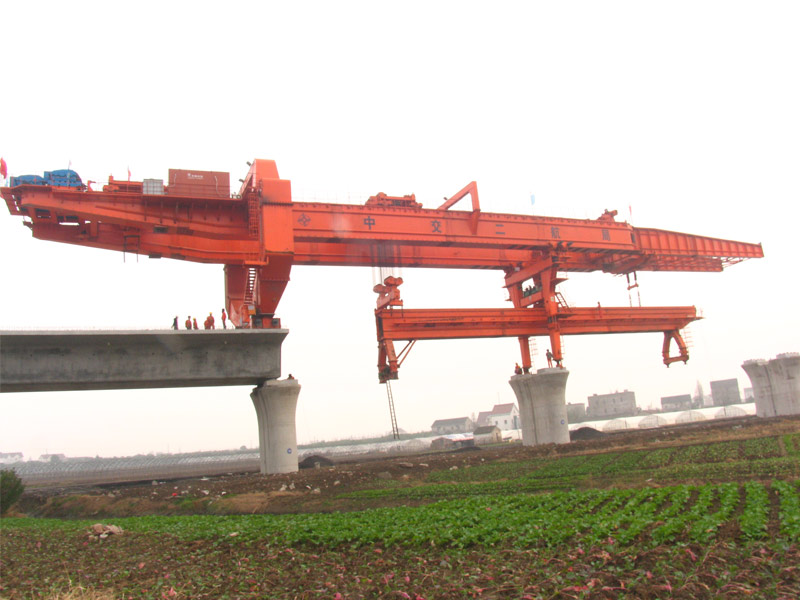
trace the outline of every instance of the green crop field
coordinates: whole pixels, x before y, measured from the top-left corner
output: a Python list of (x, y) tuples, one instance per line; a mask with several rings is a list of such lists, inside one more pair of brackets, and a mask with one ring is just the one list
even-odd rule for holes
[(112, 519), (125, 533), (97, 542), (86, 536), (92, 521), (21, 518), (1, 520), (2, 598), (411, 598), (416, 600), (446, 598), (800, 598), (800, 482), (798, 475), (800, 436), (792, 434), (707, 444), (478, 464), (471, 467), (430, 472), (423, 483), (375, 487), (339, 494), (339, 498), (379, 503), (373, 508), (325, 513), (225, 515), (147, 516)]

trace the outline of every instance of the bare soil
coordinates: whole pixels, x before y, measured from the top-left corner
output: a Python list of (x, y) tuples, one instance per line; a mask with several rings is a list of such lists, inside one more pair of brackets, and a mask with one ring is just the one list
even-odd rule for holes
[[(346, 492), (389, 485), (421, 485), (430, 472), (458, 467), (465, 468), (487, 462), (516, 462), (535, 458), (688, 445), (785, 434), (800, 431), (800, 416), (769, 419), (747, 417), (645, 430), (631, 430), (568, 444), (527, 447), (517, 443), (391, 458), (383, 456), (370, 458), (337, 459), (333, 466), (304, 469), (294, 473), (266, 475), (254, 473), (233, 473), (220, 476), (139, 482), (35, 488), (27, 490), (16, 510), (31, 516), (69, 518), (119, 517), (152, 514), (230, 514), (323, 512), (339, 510), (358, 510), (376, 505), (373, 501), (341, 498)], [(383, 499), (380, 506), (391, 505), (391, 501)]]

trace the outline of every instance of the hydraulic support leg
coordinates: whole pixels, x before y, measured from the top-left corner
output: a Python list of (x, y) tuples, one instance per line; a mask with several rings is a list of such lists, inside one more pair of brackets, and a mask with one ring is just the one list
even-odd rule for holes
[(549, 334), (552, 356), (556, 366), (561, 367), (563, 359), (561, 341), (561, 335), (559, 323), (559, 307), (556, 297), (555, 287), (557, 283), (556, 278), (556, 267), (553, 266), (542, 271), (540, 275), (542, 294), (542, 301), (547, 318), (547, 326)]
[(530, 371), (532, 364), (532, 360), (530, 352), (529, 336), (519, 336), (518, 338), (520, 346), (522, 361), (522, 366), (523, 372), (527, 373)]
[[(685, 364), (689, 358), (688, 350), (679, 330), (670, 330), (664, 332), (664, 340), (662, 350), (663, 362), (667, 367), (674, 362), (683, 361)], [(670, 356), (670, 347), (672, 339), (674, 339), (678, 347), (679, 354), (676, 356)]]

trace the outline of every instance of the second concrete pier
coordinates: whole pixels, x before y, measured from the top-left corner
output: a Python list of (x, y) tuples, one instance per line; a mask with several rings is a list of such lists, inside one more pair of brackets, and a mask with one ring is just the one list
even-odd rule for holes
[(784, 416), (800, 414), (800, 353), (784, 353), (768, 361), (761, 359), (745, 361), (742, 367), (750, 378), (753, 388), (757, 416), (762, 417)]
[(509, 382), (517, 398), (521, 416), (523, 445), (531, 446), (552, 443), (566, 443), (570, 441), (567, 417), (565, 391), (569, 370), (558, 368), (539, 369), (535, 374), (514, 375)]

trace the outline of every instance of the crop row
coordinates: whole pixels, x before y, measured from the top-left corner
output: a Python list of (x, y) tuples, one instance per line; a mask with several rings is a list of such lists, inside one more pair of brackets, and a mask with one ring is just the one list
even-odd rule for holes
[(796, 433), (792, 434), (787, 434), (783, 436), (783, 440), (786, 450), (789, 455), (800, 456), (800, 433)]
[[(791, 457), (771, 458), (758, 460), (690, 465), (676, 465), (646, 472), (632, 469), (626, 472), (604, 470), (602, 463), (593, 457), (568, 457), (556, 460), (554, 465), (527, 474), (515, 479), (501, 479), (497, 481), (482, 481), (487, 472), (478, 472), (478, 483), (469, 480), (476, 468), (466, 469), (458, 482), (429, 484), (416, 486), (369, 489), (350, 492), (341, 497), (366, 499), (385, 498), (421, 500), (536, 492), (571, 489), (578, 487), (594, 487), (599, 483), (605, 486), (616, 483), (626, 483), (645, 477), (663, 483), (692, 480), (706, 480), (721, 481), (754, 478), (790, 478), (797, 475), (797, 462)], [(584, 459), (572, 470), (575, 463), (572, 459)], [(598, 470), (592, 472), (594, 465)]]
[[(765, 537), (772, 518), (774, 529), (783, 540), (797, 541), (800, 530), (800, 490), (796, 482), (774, 481), (769, 489), (760, 483), (689, 486), (683, 485), (656, 488), (565, 491), (534, 495), (519, 494), (450, 499), (419, 507), (382, 508), (349, 513), (272, 515), (166, 517), (137, 517), (117, 520), (126, 531), (173, 536), (185, 539), (213, 539), (247, 543), (257, 540), (270, 540), (270, 544), (285, 545), (303, 544), (329, 547), (358, 547), (375, 544), (387, 546), (438, 546), (458, 548), (507, 544), (517, 547), (557, 547), (566, 543), (582, 546), (606, 544), (655, 546), (669, 541), (686, 540), (707, 543), (717, 538), (723, 525), (730, 524), (725, 535), (754, 539)], [(3, 521), (3, 527), (70, 528), (86, 527), (89, 523), (11, 519)], [(769, 495), (772, 491), (779, 497), (779, 510), (770, 516)]]
[(786, 481), (775, 481), (772, 485), (779, 495), (780, 501), (779, 517), (780, 521), (780, 533), (788, 539), (800, 539), (800, 480), (791, 483)]
[[(797, 460), (792, 456), (783, 456), (779, 439), (773, 436), (742, 441), (724, 442), (680, 448), (665, 448), (649, 451), (612, 452), (603, 454), (566, 456), (555, 459), (538, 459), (508, 463), (494, 463), (453, 471), (440, 471), (429, 474), (428, 482), (494, 482), (510, 479), (523, 479), (548, 480), (555, 484), (595, 477), (634, 478), (643, 474), (668, 481), (684, 478), (702, 477), (715, 478), (754, 476), (778, 477), (796, 474)], [(789, 447), (789, 443), (784, 439), (784, 445)]]
[(745, 458), (763, 458), (780, 456), (782, 453), (778, 437), (763, 437), (761, 438), (748, 439), (743, 442), (743, 452)]

